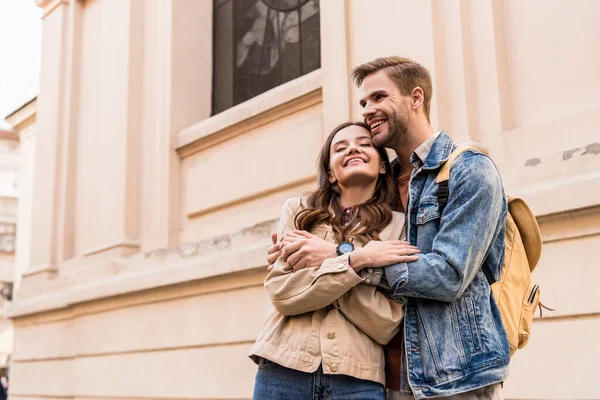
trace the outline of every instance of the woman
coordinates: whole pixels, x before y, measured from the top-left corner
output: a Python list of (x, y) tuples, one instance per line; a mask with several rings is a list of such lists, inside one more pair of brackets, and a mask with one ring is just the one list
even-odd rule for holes
[(259, 336), (249, 355), (259, 366), (255, 384), (254, 399), (298, 400), (307, 399), (384, 399), (384, 359), (382, 346), (396, 334), (403, 315), (403, 305), (391, 299), (375, 286), (367, 284), (363, 269), (416, 260), (417, 248), (399, 240), (403, 227), (404, 215), (391, 210), (397, 201), (397, 190), (385, 149), (374, 147), (369, 127), (362, 123), (345, 123), (332, 130), (319, 156), (319, 188), (307, 198), (291, 198), (284, 204), (278, 231), (278, 240), (295, 229), (306, 231), (338, 244), (338, 257), (326, 260), (320, 267), (302, 269), (296, 272), (280, 258), (266, 277), (265, 286), (274, 307), (269, 313)]

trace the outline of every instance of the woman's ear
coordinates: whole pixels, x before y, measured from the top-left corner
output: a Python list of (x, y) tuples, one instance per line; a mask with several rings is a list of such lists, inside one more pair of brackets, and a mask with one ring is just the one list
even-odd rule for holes
[(327, 174), (329, 183), (332, 184), (336, 183), (337, 179), (335, 178), (331, 172), (328, 172)]
[(386, 172), (386, 167), (384, 162), (381, 162), (380, 167), (379, 174), (386, 174), (387, 170)]

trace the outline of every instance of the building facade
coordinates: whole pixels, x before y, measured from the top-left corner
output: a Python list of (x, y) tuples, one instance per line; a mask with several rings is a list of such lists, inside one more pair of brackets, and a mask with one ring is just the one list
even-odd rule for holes
[(44, 10), (41, 84), (35, 127), (21, 150), (29, 187), (21, 189), (17, 249), (18, 287), (10, 311), (15, 327), (9, 396), (14, 399), (158, 399), (250, 399), (256, 368), (246, 356), (262, 324), (268, 301), (261, 284), (266, 274), (266, 251), (284, 200), (308, 190), (316, 184), (316, 155), (328, 132), (340, 122), (362, 118), (356, 91), (348, 76), (351, 67), (379, 56), (406, 55), (430, 68), (435, 82), (431, 124), (450, 133), (457, 142), (476, 146), (489, 153), (501, 170), (507, 192), (524, 197), (537, 215), (546, 247), (534, 277), (541, 287), (543, 301), (558, 311), (535, 321), (531, 343), (514, 357), (504, 396), (511, 399), (598, 399), (600, 390), (593, 384), (600, 331), (600, 293), (596, 288), (600, 240), (600, 60), (600, 50), (592, 38), (600, 37), (600, 1), (532, 0), (421, 0), (36, 0)]
[(12, 299), (14, 274), (17, 216), (19, 185), (19, 136), (16, 131), (0, 128), (0, 379), (7, 376), (10, 357), (12, 352), (13, 334), (12, 322), (7, 316), (7, 309)]

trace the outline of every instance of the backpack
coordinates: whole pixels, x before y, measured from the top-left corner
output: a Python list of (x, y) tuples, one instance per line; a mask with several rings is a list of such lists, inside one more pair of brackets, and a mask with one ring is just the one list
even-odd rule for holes
[[(506, 231), (504, 260), (499, 279), (496, 280), (490, 268), (485, 262), (482, 266), (482, 270), (491, 286), (492, 293), (499, 308), (510, 346), (511, 357), (518, 349), (522, 348), (528, 343), (536, 306), (540, 308), (540, 318), (542, 314), (542, 307), (554, 311), (540, 303), (540, 287), (533, 283), (531, 275), (541, 257), (542, 243), (541, 234), (536, 219), (526, 202), (522, 198), (508, 196), (508, 213), (506, 219)], [(451, 165), (462, 152), (469, 150), (479, 151), (472, 147), (458, 147), (451, 154), (439, 172), (436, 181), (439, 185), (437, 195), (440, 206), (440, 212), (447, 202), (449, 193), (448, 186)]]

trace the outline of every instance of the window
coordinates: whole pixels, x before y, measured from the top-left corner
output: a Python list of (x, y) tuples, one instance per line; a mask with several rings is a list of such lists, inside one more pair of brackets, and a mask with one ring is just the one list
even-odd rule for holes
[(0, 223), (0, 252), (11, 253), (15, 252), (15, 241), (16, 225), (13, 223)]
[(213, 31), (213, 74), (212, 111), (213, 115), (252, 98), (270, 89), (301, 76), (320, 67), (320, 23), (319, 0), (214, 0)]

